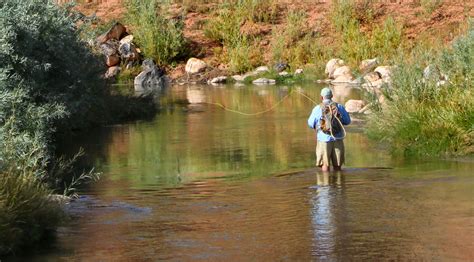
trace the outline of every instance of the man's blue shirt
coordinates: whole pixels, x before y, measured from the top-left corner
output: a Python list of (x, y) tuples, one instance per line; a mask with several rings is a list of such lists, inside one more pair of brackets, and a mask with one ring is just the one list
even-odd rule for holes
[[(320, 120), (322, 116), (322, 111), (320, 105), (316, 105), (313, 109), (311, 114), (308, 119), (308, 124), (310, 128), (318, 130), (317, 135), (317, 140), (320, 141), (325, 142), (334, 141), (337, 139), (342, 139), (343, 135), (343, 131), (340, 132), (336, 134), (335, 133), (333, 138), (330, 134), (325, 134), (320, 128)], [(347, 125), (351, 123), (351, 119), (349, 114), (345, 109), (343, 105), (337, 104), (337, 107), (339, 112), (341, 116), (341, 122), (343, 125)], [(326, 102), (328, 101), (323, 101)]]

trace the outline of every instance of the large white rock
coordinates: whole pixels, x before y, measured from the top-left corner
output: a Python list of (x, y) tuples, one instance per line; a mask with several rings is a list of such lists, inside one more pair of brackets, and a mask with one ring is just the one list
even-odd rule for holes
[(353, 99), (349, 100), (345, 103), (345, 108), (347, 112), (351, 113), (355, 113), (360, 111), (366, 106), (366, 102), (362, 100), (351, 100)]
[(243, 82), (245, 80), (245, 76), (239, 75), (233, 75), (232, 77), (235, 81), (239, 82)]
[(257, 67), (254, 71), (257, 73), (259, 73), (270, 72), (269, 68), (266, 66), (259, 66), (261, 67)]
[(375, 59), (367, 59), (362, 61), (359, 67), (360, 71), (364, 73), (372, 70), (378, 65), (378, 61), (377, 58), (373, 58)]
[(374, 72), (378, 73), (381, 77), (384, 82), (390, 82), (392, 74), (393, 67), (389, 66), (377, 66), (379, 67), (375, 68)]
[(219, 84), (226, 83), (227, 79), (227, 77), (225, 76), (218, 76), (220, 77), (216, 77), (210, 80), (209, 81), (210, 84)]
[(199, 59), (195, 58), (190, 58), (187, 62), (185, 68), (186, 73), (193, 74), (198, 73), (203, 71), (207, 68), (207, 64), (203, 61)]
[(333, 79), (334, 77), (333, 72), (338, 68), (344, 66), (344, 61), (340, 59), (332, 59), (327, 62), (325, 70), (325, 74), (329, 77), (327, 78)]
[(363, 78), (365, 82), (371, 84), (369, 83), (373, 83), (381, 79), (382, 79), (380, 74), (376, 72), (371, 72), (367, 74), (363, 77)]
[(255, 80), (251, 83), (258, 85), (268, 85), (275, 84), (277, 80), (264, 78), (260, 78)]
[(120, 39), (119, 43), (120, 41), (120, 44), (129, 44), (133, 43), (133, 39), (134, 39), (133, 35), (128, 35), (126, 36), (121, 39)]
[(333, 71), (334, 82), (349, 82), (353, 80), (353, 78), (351, 70), (349, 66), (343, 66), (335, 69), (334, 73)]
[(298, 69), (296, 69), (294, 74), (296, 75), (301, 74), (305, 71), (304, 70), (300, 68)]

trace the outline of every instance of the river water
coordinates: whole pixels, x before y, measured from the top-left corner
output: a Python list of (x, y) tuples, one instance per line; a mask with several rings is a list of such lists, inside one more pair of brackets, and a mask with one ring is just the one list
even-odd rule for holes
[[(305, 123), (314, 104), (298, 93), (317, 99), (321, 86), (307, 85), (290, 87), (280, 86), (261, 87), (255, 86), (175, 86), (161, 95), (162, 110), (152, 121), (141, 121), (101, 128), (71, 141), (71, 148), (80, 144), (88, 152), (87, 159), (102, 173), (102, 179), (84, 191), (79, 199), (69, 205), (70, 221), (58, 230), (56, 240), (47, 248), (35, 254), (16, 254), (22, 259), (42, 261), (147, 261), (163, 260), (180, 261), (285, 261), (410, 260), (468, 261), (474, 259), (474, 163), (470, 160), (448, 160), (412, 161), (393, 158), (381, 144), (371, 144), (363, 133), (365, 119), (363, 115), (352, 114), (353, 124), (347, 128), (346, 147), (346, 166), (342, 172), (325, 174), (314, 168), (315, 133)], [(335, 99), (339, 102), (361, 98), (357, 90), (338, 87), (335, 91)], [(246, 113), (255, 113), (277, 105), (275, 109), (267, 113), (254, 116), (241, 115), (204, 102), (221, 104), (227, 108)]]

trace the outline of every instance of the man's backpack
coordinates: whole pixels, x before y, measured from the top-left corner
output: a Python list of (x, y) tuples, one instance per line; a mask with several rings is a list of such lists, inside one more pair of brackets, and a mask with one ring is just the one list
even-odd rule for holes
[(320, 128), (323, 132), (332, 136), (339, 134), (342, 130), (341, 116), (337, 106), (337, 103), (333, 102), (329, 103), (331, 104), (325, 104), (323, 102), (320, 106), (322, 113), (320, 121)]

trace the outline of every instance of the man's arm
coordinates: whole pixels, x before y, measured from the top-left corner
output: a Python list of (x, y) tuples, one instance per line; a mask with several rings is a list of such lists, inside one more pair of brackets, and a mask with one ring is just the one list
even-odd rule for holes
[(349, 114), (344, 107), (345, 106), (339, 105), (339, 111), (341, 115), (341, 121), (343, 125), (349, 125), (351, 123), (351, 119)]
[(315, 129), (317, 125), (317, 122), (321, 116), (320, 117), (321, 111), (319, 108), (319, 104), (318, 106), (314, 107), (311, 114), (308, 119), (308, 126), (313, 129)]

